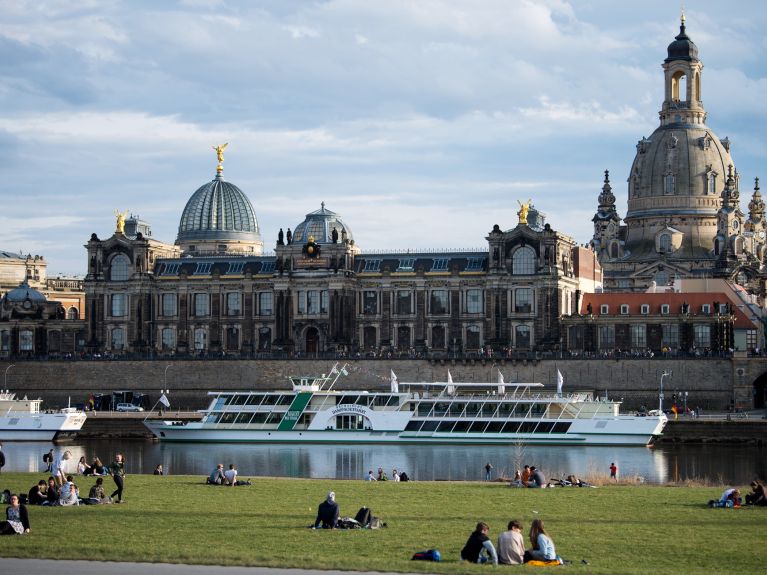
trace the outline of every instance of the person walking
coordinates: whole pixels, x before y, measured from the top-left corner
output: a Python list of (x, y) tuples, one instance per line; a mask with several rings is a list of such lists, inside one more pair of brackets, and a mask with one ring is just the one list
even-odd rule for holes
[(109, 471), (113, 478), (116, 485), (116, 490), (111, 495), (112, 500), (117, 496), (116, 503), (123, 503), (122, 495), (123, 493), (125, 470), (123, 454), (118, 453), (109, 468)]
[(493, 467), (490, 462), (487, 462), (485, 466), (484, 465), (485, 473), (485, 478), (486, 482), (491, 480), (491, 475), (493, 468)]
[(617, 475), (618, 469), (615, 463), (616, 462), (612, 462), (609, 467), (610, 471), (610, 479), (616, 481), (617, 481)]

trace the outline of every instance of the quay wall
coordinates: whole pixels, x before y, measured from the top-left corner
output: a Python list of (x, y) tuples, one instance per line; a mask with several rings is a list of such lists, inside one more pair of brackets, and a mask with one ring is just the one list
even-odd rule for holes
[[(476, 360), (357, 360), (347, 362), (349, 375), (338, 380), (336, 387), (340, 389), (385, 390), (389, 388), (389, 373), (394, 370), (400, 382), (419, 382), (446, 381), (448, 369), (456, 382), (496, 382), (499, 368), (507, 382), (539, 382), (554, 390), (558, 369), (564, 376), (564, 391), (587, 391), (617, 399), (623, 398), (627, 410), (645, 406), (651, 409), (657, 407), (660, 376), (665, 370), (673, 373), (664, 379), (665, 406), (670, 408), (672, 392), (681, 396), (686, 390), (689, 408), (701, 407), (705, 410), (725, 410), (733, 403), (745, 409), (752, 408), (755, 381), (767, 375), (767, 358), (678, 360), (651, 359), (591, 360), (532, 360), (506, 361)], [(0, 373), (5, 373), (4, 386), (20, 396), (42, 397), (47, 408), (64, 406), (71, 397), (72, 403), (84, 403), (90, 394), (126, 390), (148, 393), (152, 403), (158, 398), (161, 389), (168, 388), (172, 409), (198, 409), (207, 406), (206, 391), (288, 388), (287, 375), (316, 375), (329, 372), (333, 363), (327, 360), (226, 360), (133, 361), (129, 360), (62, 361), (18, 361), (6, 372), (9, 362), (0, 362)]]

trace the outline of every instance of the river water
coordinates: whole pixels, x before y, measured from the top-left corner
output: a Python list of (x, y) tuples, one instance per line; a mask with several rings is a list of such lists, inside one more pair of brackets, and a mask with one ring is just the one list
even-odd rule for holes
[(315, 478), (362, 479), (369, 470), (376, 471), (380, 465), (389, 475), (393, 468), (406, 471), (411, 478), (418, 480), (479, 480), (484, 478), (484, 466), (489, 461), (494, 467), (494, 475), (510, 476), (517, 466), (534, 465), (543, 471), (547, 478), (562, 477), (572, 473), (585, 478), (609, 474), (609, 463), (615, 462), (622, 478), (637, 477), (648, 483), (704, 479), (734, 485), (746, 485), (756, 477), (767, 478), (767, 449), (753, 446), (721, 445), (675, 445), (652, 447), (594, 447), (550, 446), (504, 447), (496, 446), (354, 445), (184, 444), (115, 439), (111, 440), (79, 440), (61, 445), (44, 442), (4, 442), (3, 449), (7, 459), (3, 471), (45, 472), (41, 456), (51, 448), (72, 450), (74, 463), (84, 454), (89, 462), (97, 455), (106, 463), (118, 452), (125, 454), (127, 473), (132, 474), (151, 474), (158, 463), (170, 474), (207, 475), (217, 463), (236, 463), (242, 477), (261, 476)]

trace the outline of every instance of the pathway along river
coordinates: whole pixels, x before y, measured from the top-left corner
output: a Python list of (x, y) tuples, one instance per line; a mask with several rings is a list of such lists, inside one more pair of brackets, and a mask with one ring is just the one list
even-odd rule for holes
[(97, 455), (106, 463), (118, 452), (125, 454), (128, 474), (150, 474), (160, 462), (167, 473), (177, 475), (207, 475), (217, 463), (236, 463), (242, 477), (263, 476), (313, 478), (363, 479), (367, 472), (382, 467), (390, 476), (392, 469), (405, 470), (411, 478), (418, 480), (445, 480), (472, 481), (484, 478), (484, 466), (489, 461), (494, 467), (493, 476), (509, 476), (517, 466), (537, 465), (548, 478), (563, 477), (571, 473), (584, 477), (599, 475), (608, 476), (610, 463), (615, 462), (622, 478), (641, 477), (647, 484), (701, 479), (735, 485), (746, 485), (756, 477), (767, 478), (767, 461), (764, 448), (734, 445), (672, 445), (647, 448), (605, 447), (477, 446), (369, 445), (169, 444), (140, 440), (80, 440), (58, 446), (47, 442), (5, 442), (3, 448), (6, 458), (5, 471), (43, 472), (42, 455), (52, 447), (57, 450), (69, 449), (73, 453), (72, 472), (82, 454), (90, 462)]

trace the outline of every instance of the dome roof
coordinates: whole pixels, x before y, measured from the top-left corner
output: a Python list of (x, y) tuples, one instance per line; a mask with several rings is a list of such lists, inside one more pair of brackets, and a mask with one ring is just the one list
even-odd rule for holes
[(254, 209), (246, 195), (235, 185), (224, 180), (220, 172), (213, 180), (200, 187), (187, 202), (181, 217), (176, 243), (210, 240), (215, 241), (231, 241), (260, 242), (261, 239)]
[(694, 42), (686, 35), (684, 19), (680, 26), (680, 33), (676, 36), (674, 41), (668, 46), (668, 56), (665, 62), (680, 60), (690, 61), (693, 60), (698, 60), (698, 49)]
[(42, 293), (30, 287), (26, 281), (24, 281), (16, 288), (7, 292), (4, 297), (9, 302), (22, 302), (29, 300), (34, 303), (44, 303), (48, 300)]
[(317, 244), (332, 243), (332, 233), (333, 229), (337, 230), (339, 241), (343, 239), (343, 234), (345, 231), (347, 240), (353, 240), (353, 235), (348, 225), (344, 223), (336, 213), (326, 209), (323, 201), (320, 209), (306, 215), (306, 219), (296, 227), (293, 233), (292, 240), (295, 243), (305, 243), (311, 235)]

